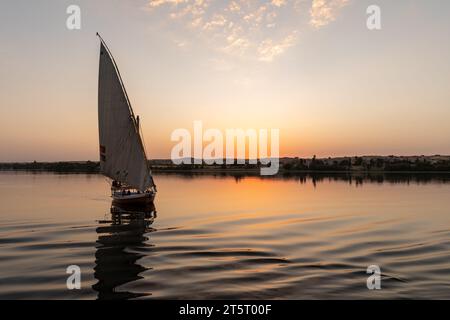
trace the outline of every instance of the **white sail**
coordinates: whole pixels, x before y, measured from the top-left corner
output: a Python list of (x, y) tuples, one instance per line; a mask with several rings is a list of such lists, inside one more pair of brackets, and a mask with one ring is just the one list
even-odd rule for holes
[(110, 178), (142, 191), (153, 185), (153, 180), (149, 169), (145, 152), (139, 132), (139, 128), (130, 104), (118, 70), (113, 58), (102, 40), (100, 48), (98, 101), (99, 136), (100, 148), (100, 168), (102, 173)]

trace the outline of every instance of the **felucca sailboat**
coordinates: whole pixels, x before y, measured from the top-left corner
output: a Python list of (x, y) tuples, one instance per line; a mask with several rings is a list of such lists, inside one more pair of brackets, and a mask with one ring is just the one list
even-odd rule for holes
[(100, 42), (99, 78), (98, 95), (99, 146), (100, 152), (100, 169), (102, 174), (111, 179), (111, 195), (114, 203), (128, 205), (144, 205), (152, 202), (156, 194), (156, 188), (147, 159), (143, 142), (140, 132), (139, 116), (135, 116), (117, 66), (113, 57), (105, 42), (97, 32)]

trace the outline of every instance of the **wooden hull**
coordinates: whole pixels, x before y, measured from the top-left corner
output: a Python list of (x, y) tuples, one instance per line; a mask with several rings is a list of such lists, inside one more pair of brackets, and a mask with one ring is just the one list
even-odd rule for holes
[(155, 197), (155, 193), (151, 192), (149, 193), (134, 193), (127, 195), (128, 194), (122, 195), (117, 195), (115, 194), (112, 196), (113, 200), (113, 205), (117, 205), (122, 207), (125, 206), (144, 206), (153, 203)]

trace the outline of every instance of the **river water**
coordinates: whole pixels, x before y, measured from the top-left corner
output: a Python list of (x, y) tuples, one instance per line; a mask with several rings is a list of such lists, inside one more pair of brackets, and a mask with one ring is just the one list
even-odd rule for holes
[[(367, 177), (330, 175), (326, 176), (295, 176), (271, 178), (217, 175), (155, 175), (158, 191), (154, 209), (132, 216), (112, 213), (108, 182), (101, 175), (0, 172), (0, 298), (21, 299), (161, 299), (170, 298), (205, 299), (402, 299), (407, 298), (450, 299), (450, 176), (406, 175)], [(66, 268), (71, 265), (79, 266), (81, 271), (81, 290), (68, 290)], [(367, 267), (375, 264), (381, 269), (381, 290), (367, 289)]]

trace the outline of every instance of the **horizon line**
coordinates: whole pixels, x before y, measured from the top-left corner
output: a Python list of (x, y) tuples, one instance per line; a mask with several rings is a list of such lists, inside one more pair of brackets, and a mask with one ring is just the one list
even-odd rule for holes
[[(286, 156), (274, 157), (256, 158), (256, 160), (263, 159), (313, 159), (314, 157), (317, 159), (327, 159), (350, 158), (364, 158), (371, 157), (388, 158), (392, 157), (403, 158), (418, 158), (423, 157), (427, 158), (434, 157), (446, 157), (450, 158), (450, 154), (438, 154), (406, 155), (399, 155), (391, 154), (387, 155), (367, 154), (368, 155), (336, 156), (322, 156), (318, 157), (314, 155), (309, 157), (299, 156)], [(70, 162), (99, 162), (99, 159), (93, 160), (88, 159), (86, 160), (42, 160), (8, 161), (0, 161), (1, 164), (8, 163), (47, 163)], [(227, 159), (240, 160), (255, 160), (255, 158), (226, 158), (228, 157), (220, 158), (204, 158), (186, 157), (177, 158), (175, 159), (179, 159), (215, 160), (221, 159), (225, 160)], [(174, 159), (168, 158), (151, 158), (146, 161), (171, 161)]]

